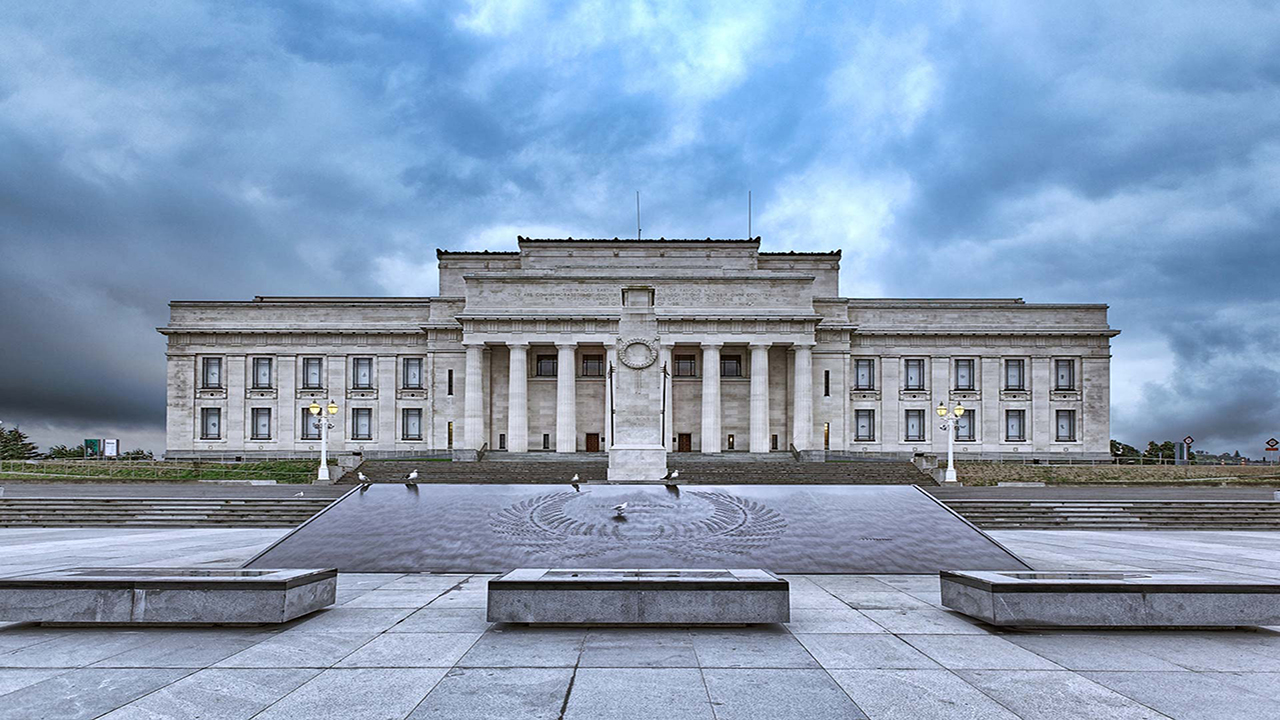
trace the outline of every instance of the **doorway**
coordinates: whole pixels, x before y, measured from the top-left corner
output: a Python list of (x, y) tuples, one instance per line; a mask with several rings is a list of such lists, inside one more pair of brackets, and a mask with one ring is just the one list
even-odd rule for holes
[(691, 433), (679, 433), (677, 437), (677, 452), (692, 452)]
[(596, 453), (600, 451), (600, 435), (597, 433), (587, 433), (585, 437), (585, 448), (586, 452)]

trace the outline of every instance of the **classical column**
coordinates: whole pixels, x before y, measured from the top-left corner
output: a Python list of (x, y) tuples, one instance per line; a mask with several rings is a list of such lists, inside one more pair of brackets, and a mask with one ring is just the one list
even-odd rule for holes
[(557, 343), (558, 356), (557, 363), (556, 449), (556, 453), (573, 453), (576, 449), (576, 388), (575, 357), (576, 343)]
[(484, 442), (482, 383), (482, 371), (484, 343), (464, 343), (466, 358), (464, 396), (464, 418), (463, 447), (470, 449), (480, 449)]
[(753, 344), (749, 346), (751, 351), (750, 406), (750, 442), (749, 449), (751, 453), (766, 453), (770, 451), (769, 421), (768, 344)]
[(812, 448), (813, 413), (812, 408), (812, 354), (813, 342), (794, 345), (794, 411), (792, 441), (797, 450), (807, 450)]
[(611, 344), (605, 347), (605, 363), (604, 422), (601, 436), (602, 440), (601, 446), (603, 451), (607, 452), (613, 443), (613, 434), (614, 428), (612, 420), (613, 416), (615, 384), (609, 374), (610, 367), (616, 368), (618, 362), (616, 346)]
[(674, 374), (673, 357), (673, 344), (663, 342), (660, 346), (660, 363), (667, 371), (664, 380), (665, 406), (664, 413), (664, 436), (661, 442), (668, 452), (674, 452), (673, 439), (674, 435), (673, 384), (672, 379)]
[(510, 358), (509, 364), (508, 411), (507, 447), (508, 452), (528, 452), (527, 389), (527, 343), (519, 342), (509, 342), (508, 346)]
[(717, 453), (721, 451), (720, 355), (721, 343), (702, 343), (702, 416), (701, 453)]

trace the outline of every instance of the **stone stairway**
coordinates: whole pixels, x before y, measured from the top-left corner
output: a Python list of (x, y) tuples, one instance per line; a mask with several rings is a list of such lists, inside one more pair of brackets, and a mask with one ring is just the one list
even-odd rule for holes
[[(745, 455), (713, 459), (697, 454), (671, 454), (668, 460), (668, 469), (679, 471), (678, 484), (899, 484), (934, 485), (933, 480), (908, 461), (796, 462), (790, 455), (753, 462)], [(394, 460), (367, 460), (357, 469), (374, 482), (402, 482), (412, 470), (418, 470), (420, 483), (441, 483), (548, 484), (567, 483), (576, 474), (582, 482), (604, 482), (607, 478), (608, 461), (602, 454), (563, 459), (551, 454), (524, 463), (507, 457), (498, 461), (496, 453), (480, 462), (461, 463)], [(342, 477), (341, 484), (358, 483), (355, 471)]]
[(1280, 501), (1078, 500), (1052, 499), (1036, 500), (939, 498), (949, 507), (979, 527), (985, 529), (1188, 530), (1280, 530)]
[(137, 497), (105, 498), (61, 497), (2, 497), (0, 501), (0, 527), (293, 527), (305, 521), (328, 506), (335, 499), (330, 497), (302, 498), (159, 498)]

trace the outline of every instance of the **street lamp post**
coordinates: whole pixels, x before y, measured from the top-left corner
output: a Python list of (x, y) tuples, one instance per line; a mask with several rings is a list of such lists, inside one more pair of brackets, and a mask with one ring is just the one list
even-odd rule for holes
[(328, 482), (330, 478), (327, 460), (327, 431), (333, 427), (327, 418), (321, 417), (322, 411), (326, 410), (330, 416), (336, 415), (340, 408), (330, 399), (327, 408), (322, 408), (315, 400), (308, 408), (321, 434), (321, 451), (319, 468), (317, 478), (317, 482)]
[(957, 476), (954, 461), (954, 430), (956, 421), (965, 413), (965, 408), (958, 403), (954, 408), (948, 408), (945, 402), (941, 402), (935, 411), (943, 421), (941, 427), (947, 434), (948, 441), (947, 456), (947, 467), (944, 478), (944, 482), (957, 482)]

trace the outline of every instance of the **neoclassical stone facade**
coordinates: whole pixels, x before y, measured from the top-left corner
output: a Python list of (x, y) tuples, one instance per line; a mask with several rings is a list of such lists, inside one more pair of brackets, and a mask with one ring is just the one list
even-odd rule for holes
[(787, 452), (794, 449), (892, 456), (945, 452), (947, 442), (933, 409), (942, 401), (970, 409), (956, 431), (956, 452), (989, 456), (1105, 458), (1109, 456), (1110, 329), (1105, 304), (1028, 304), (1018, 299), (855, 299), (838, 297), (839, 253), (760, 253), (758, 240), (520, 240), (518, 252), (438, 252), (439, 296), (424, 298), (352, 298), (260, 297), (248, 302), (173, 302), (167, 327), (168, 387), (167, 453), (170, 457), (314, 455), (320, 443), (304, 409), (314, 401), (337, 403), (330, 447), (371, 457), (469, 450), (574, 453), (606, 450), (611, 439), (609, 369), (615, 366), (622, 287), (640, 285), (654, 288), (658, 322), (657, 363), (669, 370), (659, 408), (670, 452)]

